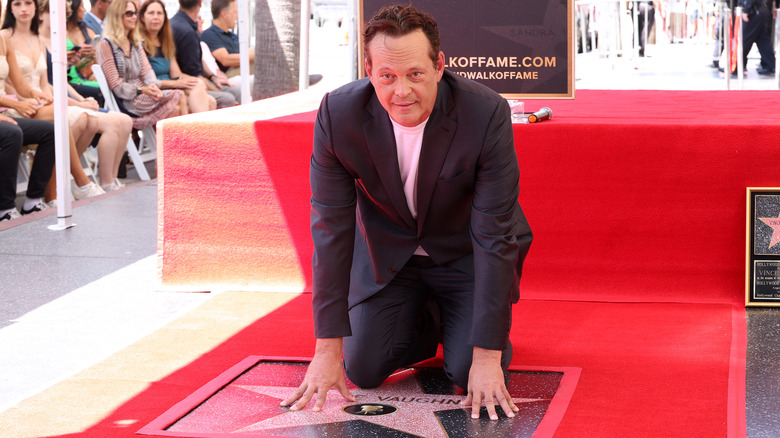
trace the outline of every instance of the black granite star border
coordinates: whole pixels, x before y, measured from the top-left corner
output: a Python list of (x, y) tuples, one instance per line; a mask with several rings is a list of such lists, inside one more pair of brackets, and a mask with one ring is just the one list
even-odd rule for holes
[[(294, 413), (279, 406), (279, 402), (297, 387), (311, 358), (251, 356), (225, 371), (137, 432), (144, 435), (187, 437), (305, 437), (316, 438), (326, 436), (354, 437), (367, 436), (388, 437), (466, 437), (479, 436), (526, 437), (552, 437), (566, 410), (578, 382), (581, 369), (572, 367), (533, 367), (511, 366), (508, 374), (508, 389), (520, 411), (515, 418), (509, 419), (499, 410), (499, 421), (489, 421), (484, 406), (479, 420), (470, 419), (470, 408), (461, 408), (457, 403), (464, 398), (461, 390), (449, 382), (441, 368), (432, 366), (417, 366), (400, 370), (388, 379), (378, 390), (364, 390), (349, 386), (358, 399), (356, 403), (348, 402), (332, 391), (322, 413), (314, 413), (308, 408)], [(390, 415), (376, 415), (383, 410), (376, 405), (392, 406)], [(363, 412), (362, 416), (353, 416), (355, 412)]]

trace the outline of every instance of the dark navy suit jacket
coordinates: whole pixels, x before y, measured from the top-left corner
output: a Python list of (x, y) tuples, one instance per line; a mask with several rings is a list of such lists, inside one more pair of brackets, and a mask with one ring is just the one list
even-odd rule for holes
[(313, 152), (310, 166), (312, 235), (315, 248), (313, 264), (315, 337), (322, 338), (350, 336), (348, 309), (385, 287), (411, 257), (418, 246), (422, 246), (437, 264), (446, 264), (475, 277), (474, 317), (469, 342), (475, 346), (500, 350), (505, 348), (511, 319), (511, 304), (519, 299), (518, 284), (523, 263), (532, 239), (530, 228), (518, 203), (519, 168), (513, 140), (510, 110), (507, 101), (489, 88), (446, 71), (438, 86), (436, 105), (425, 128), (418, 172), (418, 219), (414, 219), (408, 208), (402, 186), (392, 125), (370, 82), (366, 78), (346, 85), (326, 95), (322, 100), (315, 125)]

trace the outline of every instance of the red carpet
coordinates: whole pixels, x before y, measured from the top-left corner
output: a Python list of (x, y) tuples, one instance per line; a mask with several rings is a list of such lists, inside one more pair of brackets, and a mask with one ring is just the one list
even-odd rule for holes
[[(679, 92), (579, 90), (575, 100), (525, 102), (527, 110), (550, 106), (554, 118), (538, 124), (514, 126), (521, 171), (521, 202), (536, 237), (527, 261), (512, 333), (516, 365), (582, 367), (582, 377), (556, 436), (744, 437), (744, 279), (745, 187), (777, 186), (778, 138), (780, 131), (779, 95), (775, 92)], [(309, 291), (311, 285), (308, 170), (314, 112), (248, 124), (240, 121), (216, 120), (196, 126), (175, 119), (164, 124), (160, 189), (160, 258), (163, 283), (176, 287)], [(312, 348), (309, 296), (305, 295), (258, 322), (211, 353), (159, 383), (120, 409), (117, 419), (132, 415), (150, 420), (247, 355), (311, 356)], [(96, 433), (111, 428), (111, 418), (95, 427)], [(274, 335), (280, 326), (286, 328), (284, 340)]]
[[(528, 259), (521, 293), (524, 298), (569, 300), (738, 303), (744, 300), (745, 187), (777, 185), (779, 112), (753, 110), (777, 107), (780, 94), (773, 92), (578, 91), (576, 100), (542, 101), (533, 104), (553, 108), (553, 119), (537, 124), (514, 126), (521, 171), (521, 202), (536, 237)], [(251, 130), (244, 121), (216, 120), (196, 126), (175, 120), (166, 123), (162, 131), (164, 163), (160, 185), (160, 257), (164, 284), (206, 287), (225, 285), (237, 289), (310, 291), (310, 260), (308, 163), (310, 155), (314, 112), (257, 122)]]
[[(555, 437), (629, 436), (634, 437), (720, 437), (741, 435), (728, 433), (730, 368), (729, 360), (733, 341), (732, 319), (744, 325), (744, 312), (734, 312), (732, 306), (717, 304), (696, 305), (667, 303), (653, 304), (523, 301), (514, 309), (515, 321), (511, 336), (515, 347), (514, 366), (582, 367), (582, 374)], [(265, 318), (259, 320), (198, 360), (157, 382), (99, 423), (78, 436), (101, 437), (130, 436), (196, 390), (250, 355), (311, 356), (313, 348), (309, 295), (302, 295)], [(129, 418), (138, 420), (131, 428), (117, 426)], [(283, 325), (285, 335), (279, 337), (279, 329)]]

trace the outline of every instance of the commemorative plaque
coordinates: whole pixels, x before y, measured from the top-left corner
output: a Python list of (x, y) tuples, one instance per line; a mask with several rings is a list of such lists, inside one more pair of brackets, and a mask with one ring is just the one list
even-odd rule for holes
[[(445, 69), (482, 83), (507, 98), (574, 98), (573, 15), (573, 0), (492, 0), (488, 2), (473, 0), (452, 0), (445, 2), (430, 0), (414, 0), (407, 3), (431, 14), (437, 22), (441, 37), (441, 49), (445, 56)], [(361, 32), (364, 25), (381, 7), (391, 4), (384, 0), (363, 0), (359, 2), (358, 20)], [(359, 51), (361, 77), (365, 75), (363, 59), (364, 53), (361, 40)]]
[(747, 218), (746, 285), (746, 306), (780, 306), (780, 188), (747, 188)]

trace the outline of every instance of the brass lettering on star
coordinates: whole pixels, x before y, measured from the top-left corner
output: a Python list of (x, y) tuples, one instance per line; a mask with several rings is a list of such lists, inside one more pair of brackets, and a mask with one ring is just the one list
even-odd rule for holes
[(402, 397), (396, 396), (388, 397), (378, 396), (378, 400), (385, 402), (394, 402), (417, 403), (436, 403), (445, 405), (450, 404), (459, 404), (460, 400), (449, 399), (445, 398), (437, 399), (439, 398), (419, 397)]

